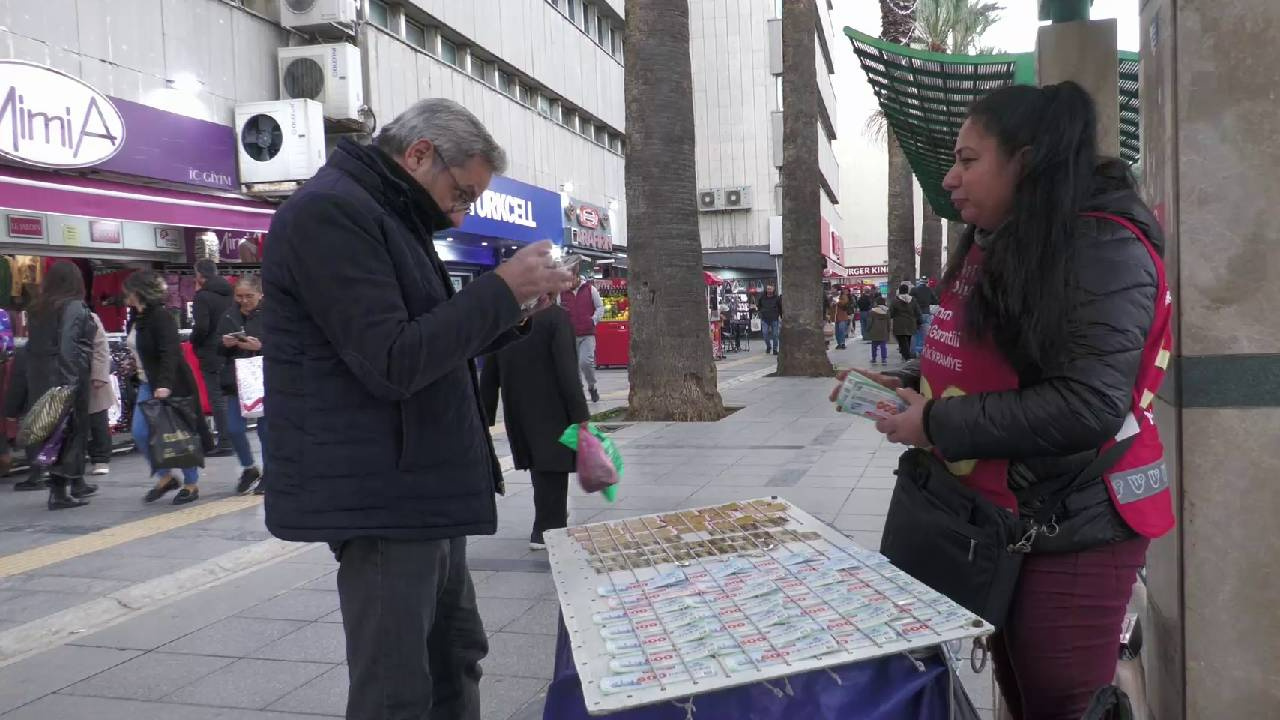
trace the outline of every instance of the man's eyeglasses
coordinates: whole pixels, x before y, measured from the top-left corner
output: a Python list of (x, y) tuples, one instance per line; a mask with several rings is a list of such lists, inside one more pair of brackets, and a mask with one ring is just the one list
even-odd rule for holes
[(449, 213), (468, 212), (477, 198), (477, 194), (469, 188), (464, 187), (458, 179), (451, 165), (437, 147), (435, 151), (436, 156), (443, 165), (445, 170), (449, 174), (454, 186), (454, 204), (445, 210)]

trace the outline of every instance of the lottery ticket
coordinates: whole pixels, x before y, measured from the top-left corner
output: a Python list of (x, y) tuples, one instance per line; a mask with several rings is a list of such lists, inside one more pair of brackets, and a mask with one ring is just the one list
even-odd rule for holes
[(906, 409), (906, 405), (895, 392), (884, 387), (855, 372), (850, 372), (838, 391), (836, 402), (838, 411), (876, 420), (894, 416)]
[(700, 641), (674, 649), (654, 651), (647, 655), (640, 653), (612, 658), (609, 663), (610, 671), (616, 673), (632, 673), (680, 666), (688, 662), (712, 657), (717, 651), (717, 644), (707, 641)]
[(721, 673), (712, 661), (703, 660), (690, 662), (680, 667), (637, 673), (611, 675), (601, 678), (599, 686), (602, 693), (611, 694), (686, 683), (715, 677)]
[(802, 638), (793, 644), (766, 650), (754, 650), (721, 658), (724, 667), (730, 672), (740, 672), (770, 665), (801, 660), (815, 657), (840, 650), (840, 644), (828, 633), (813, 633)]

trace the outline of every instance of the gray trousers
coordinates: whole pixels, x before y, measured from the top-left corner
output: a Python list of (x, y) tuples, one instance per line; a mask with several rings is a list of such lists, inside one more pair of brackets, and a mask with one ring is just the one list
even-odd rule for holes
[(350, 720), (480, 720), (479, 684), (481, 673), (479, 663), (489, 650), (466, 560), (466, 537), (416, 542), (371, 538), (352, 539), (333, 547), (340, 564), (337, 580), (346, 639), (350, 686), (346, 718)]
[(589, 389), (597, 386), (595, 353), (596, 349), (596, 336), (581, 336), (576, 338), (579, 367)]

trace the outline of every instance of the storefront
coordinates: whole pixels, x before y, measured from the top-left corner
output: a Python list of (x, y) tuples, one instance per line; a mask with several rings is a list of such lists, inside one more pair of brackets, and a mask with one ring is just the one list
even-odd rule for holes
[[(627, 295), (627, 280), (618, 278), (592, 280), (605, 305), (605, 317), (596, 327), (597, 346), (596, 351), (596, 366), (602, 368), (619, 368), (629, 366), (630, 320), (629, 301)], [(704, 271), (705, 303), (712, 351), (714, 359), (723, 359), (725, 355), (720, 307), (724, 301), (724, 281), (715, 275)]]
[(868, 265), (864, 266), (853, 266), (848, 269), (848, 278), (845, 284), (855, 291), (860, 293), (864, 288), (878, 292), (885, 297), (889, 297), (888, 288), (888, 270), (887, 265)]
[(494, 176), (488, 188), (473, 204), (460, 227), (435, 234), (437, 250), (448, 269), (457, 290), (477, 275), (495, 267), (503, 257), (528, 244), (543, 240), (558, 241), (562, 236), (559, 194), (502, 176)]
[[(25, 309), (37, 295), (44, 273), (59, 258), (75, 263), (85, 277), (89, 302), (109, 332), (115, 352), (121, 350), (126, 313), (120, 292), (125, 276), (139, 269), (162, 269), (171, 280), (168, 306), (184, 321), (195, 291), (194, 278), (167, 272), (169, 268), (190, 267), (195, 237), (236, 237), (237, 258), (245, 238), (254, 238), (258, 251), (275, 206), (237, 195), (236, 138), (232, 128), (104, 95), (81, 80), (54, 69), (20, 61), (0, 59), (0, 309), (9, 314), (19, 344), (25, 332)], [(117, 429), (127, 428), (128, 403), (116, 410)], [(128, 398), (129, 382), (121, 380), (121, 394)]]
[(562, 246), (564, 252), (577, 254), (587, 258), (596, 278), (618, 278), (621, 274), (618, 265), (621, 258), (614, 245), (612, 214), (607, 208), (581, 201), (567, 195), (561, 195), (563, 223)]

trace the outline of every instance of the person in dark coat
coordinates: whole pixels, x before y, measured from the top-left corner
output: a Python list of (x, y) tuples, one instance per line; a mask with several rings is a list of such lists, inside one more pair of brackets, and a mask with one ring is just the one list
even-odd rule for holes
[(899, 288), (899, 293), (892, 301), (889, 306), (892, 325), (892, 332), (898, 342), (900, 354), (904, 361), (910, 361), (914, 356), (912, 349), (912, 340), (914, 335), (919, 327), (920, 311), (917, 302), (910, 294), (910, 285), (904, 282)]
[(871, 293), (864, 289), (859, 295), (857, 302), (857, 307), (862, 338), (864, 342), (871, 340), (868, 335), (870, 320), (869, 313), (875, 305), (875, 303)]
[(758, 300), (758, 310), (762, 325), (762, 329), (766, 347), (766, 354), (778, 354), (780, 343), (780, 337), (781, 319), (784, 313), (781, 295), (777, 294), (775, 287), (771, 285), (766, 285), (764, 293)]
[[(1082, 717), (1098, 690), (1113, 683), (1117, 661), (1116, 644), (1134, 583), (1151, 541), (1174, 525), (1173, 503), (1161, 460), (1140, 456), (1142, 484), (1115, 466), (1091, 469), (1120, 437), (1138, 437), (1133, 450), (1159, 453), (1158, 430), (1139, 397), (1154, 390), (1140, 380), (1162, 361), (1151, 349), (1171, 339), (1150, 334), (1158, 318), (1170, 312), (1171, 296), (1160, 292), (1163, 239), (1159, 223), (1138, 195), (1126, 163), (1097, 155), (1097, 111), (1087, 92), (1073, 82), (1042, 87), (1006, 87), (976, 102), (956, 140), (956, 163), (942, 183), (969, 226), (944, 275), (938, 325), (952, 323), (945, 341), (893, 377), (872, 374), (885, 385), (904, 385), (908, 410), (876, 424), (889, 440), (931, 450), (953, 466), (960, 480), (993, 503), (1024, 516), (1052, 511), (1052, 531), (1032, 532), (1004, 625), (989, 640), (995, 677), (1013, 714), (1026, 720), (1072, 720)], [(1062, 501), (1046, 509), (1044, 493), (1060, 489), (1069, 490)], [(951, 532), (941, 527), (920, 527), (920, 533)], [(1142, 531), (1130, 524), (1130, 517), (1145, 521)]]
[[(140, 384), (132, 424), (132, 432), (136, 446), (150, 463), (149, 443), (151, 431), (142, 407), (149, 399), (184, 398), (190, 403), (191, 417), (198, 419), (199, 431), (207, 427), (203, 420), (195, 377), (182, 354), (176, 318), (164, 307), (167, 290), (164, 280), (153, 271), (140, 271), (128, 276), (123, 286), (126, 303), (136, 311), (126, 340), (137, 359)], [(195, 467), (181, 468), (182, 483), (168, 470), (151, 469), (155, 485), (145, 495), (144, 502), (153, 502), (174, 490), (179, 490), (172, 503), (176, 505), (188, 504), (199, 499), (199, 469)], [(206, 447), (212, 443), (204, 439)]]
[(481, 390), (490, 427), (495, 424), (500, 389), (504, 411), (504, 420), (515, 469), (531, 471), (534, 496), (535, 516), (530, 539), (531, 549), (545, 549), (543, 534), (545, 530), (567, 527), (568, 474), (576, 470), (576, 454), (558, 440), (570, 424), (586, 422), (590, 414), (578, 375), (574, 334), (568, 312), (558, 306), (534, 316), (528, 338), (486, 357), (481, 376)]
[(268, 531), (284, 540), (329, 543), (339, 563), (338, 580), (350, 680), (346, 719), (479, 718), (479, 663), (489, 650), (466, 560), (466, 536), (494, 534), (497, 524), (495, 493), (502, 491), (502, 473), (484, 417), (474, 358), (496, 351), (527, 333), (524, 321), (544, 296), (570, 288), (574, 276), (555, 263), (548, 240), (518, 250), (507, 262), (456, 291), (432, 240), (434, 232), (460, 226), (472, 205), (506, 164), (505, 153), (471, 111), (450, 100), (427, 98), (384, 125), (370, 147), (344, 137), (317, 173), (274, 213), (264, 258), (265, 387), (270, 429), (265, 515)]
[[(242, 496), (250, 493), (263, 494), (264, 490), (260, 485), (263, 475), (255, 459), (249, 442), (247, 421), (242, 413), (237, 381), (236, 360), (261, 356), (264, 334), (262, 319), (262, 286), (260, 277), (248, 275), (240, 280), (234, 291), (235, 305), (224, 315), (219, 329), (222, 345), (220, 349), (224, 362), (220, 375), (219, 389), (227, 408), (228, 432), (231, 442), (242, 468), (236, 491)], [(265, 449), (266, 443), (265, 417), (259, 419), (256, 426), (260, 445)]]
[(195, 262), (196, 283), (198, 287), (193, 304), (193, 326), (189, 340), (197, 357), (207, 394), (217, 434), (217, 447), (210, 455), (216, 457), (230, 455), (232, 451), (228, 428), (226, 397), (216, 391), (220, 384), (221, 373), (225, 360), (222, 354), (222, 339), (219, 330), (223, 318), (233, 306), (233, 291), (229, 282), (220, 276), (215, 262), (206, 258)]
[[(94, 338), (96, 327), (86, 302), (83, 276), (75, 265), (59, 261), (46, 273), (37, 299), (30, 310), (25, 369), (25, 410), (52, 388), (74, 386), (66, 429), (57, 458), (48, 467), (50, 492), (47, 504), (50, 510), (78, 507), (88, 503), (82, 499), (95, 493), (98, 488), (84, 481), (90, 428), (89, 419), (90, 381)], [(29, 457), (39, 452), (37, 447), (28, 449)]]

